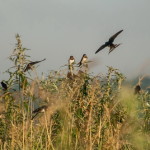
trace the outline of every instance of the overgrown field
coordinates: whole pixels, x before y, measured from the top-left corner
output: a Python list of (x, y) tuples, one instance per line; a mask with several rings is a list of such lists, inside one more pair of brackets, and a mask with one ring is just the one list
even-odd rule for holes
[[(96, 76), (86, 72), (79, 68), (74, 68), (73, 72), (55, 71), (51, 71), (48, 76), (39, 78), (36, 73), (35, 68), (28, 71), (29, 72), (24, 72), (24, 68), (29, 62), (26, 52), (27, 49), (22, 47), (21, 41), (19, 35), (16, 35), (17, 43), (12, 55), (10, 56), (13, 66), (5, 72), (11, 77), (5, 82), (7, 84), (7, 88), (0, 88), (0, 148), (6, 150), (150, 150), (150, 94), (146, 91), (142, 90), (138, 94), (134, 94), (134, 87), (125, 86), (123, 83), (126, 79), (118, 70), (108, 66), (108, 73), (104, 75), (100, 75)], [(33, 110), (41, 106), (46, 106), (48, 107), (45, 111), (38, 113), (34, 118)], [(29, 74), (36, 74), (37, 77), (33, 79)]]

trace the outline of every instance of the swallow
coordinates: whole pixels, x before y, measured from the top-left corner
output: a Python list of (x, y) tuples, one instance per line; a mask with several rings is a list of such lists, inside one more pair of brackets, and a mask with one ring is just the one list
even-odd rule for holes
[(1, 87), (2, 86), (4, 90), (7, 90), (8, 88), (7, 84), (2, 81), (1, 83)]
[(88, 58), (86, 54), (83, 54), (83, 55), (79, 63), (78, 64), (79, 66), (77, 67), (81, 67), (83, 64), (87, 63)]
[(75, 63), (75, 60), (73, 56), (70, 56), (69, 61), (68, 59), (68, 64), (71, 65)]
[(46, 105), (44, 105), (34, 110), (32, 113), (35, 114), (32, 118), (31, 120), (32, 120), (40, 113), (44, 113), (48, 108), (48, 106)]
[(43, 61), (47, 59), (42, 59), (44, 60), (32, 62), (28, 63), (24, 70), (24, 72), (28, 71), (28, 70), (32, 69), (32, 68), (34, 65)]
[(113, 44), (113, 43), (115, 39), (123, 30), (121, 30), (115, 34), (109, 38), (110, 39), (106, 42), (104, 42), (106, 43), (102, 45), (95, 53), (96, 54), (97, 53), (106, 47), (107, 47), (111, 48), (109, 49), (109, 53), (113, 51), (113, 50), (119, 46), (121, 45), (119, 44)]
[(68, 61), (69, 71), (71, 68), (71, 66), (73, 70), (73, 65), (75, 62), (75, 60), (73, 56), (70, 56), (70, 57)]
[(141, 89), (140, 85), (136, 85), (136, 87), (134, 89), (134, 93), (135, 95), (140, 93)]

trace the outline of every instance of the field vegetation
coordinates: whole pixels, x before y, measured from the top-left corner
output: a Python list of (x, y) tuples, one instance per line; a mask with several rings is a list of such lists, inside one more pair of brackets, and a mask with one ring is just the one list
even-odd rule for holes
[[(19, 35), (16, 35), (17, 42), (14, 50), (12, 54), (9, 58), (13, 65), (6, 72), (9, 76), (8, 81), (3, 81), (8, 86), (5, 89), (1, 86), (0, 93), (0, 149), (5, 150), (146, 150), (150, 149), (150, 96), (149, 92), (145, 90), (141, 90), (138, 94), (134, 94), (134, 87), (123, 83), (127, 80), (120, 71), (112, 67), (108, 67), (108, 72), (104, 75), (93, 75), (79, 68), (75, 67), (73, 71), (66, 71), (62, 70), (56, 71), (50, 71), (48, 75), (46, 76), (39, 77), (36, 71), (36, 67), (24, 73), (24, 69), (30, 61), (30, 57), (26, 54), (28, 49), (23, 48), (21, 40)], [(45, 111), (38, 113), (34, 118), (33, 110), (45, 105), (48, 107)], [(32, 74), (36, 74), (36, 78), (32, 79)]]

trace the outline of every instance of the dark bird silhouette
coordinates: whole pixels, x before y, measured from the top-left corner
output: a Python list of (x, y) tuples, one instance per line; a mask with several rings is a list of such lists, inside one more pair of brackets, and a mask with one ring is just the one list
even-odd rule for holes
[(121, 44), (113, 44), (113, 43), (115, 39), (123, 30), (121, 30), (115, 34), (109, 38), (110, 39), (106, 42), (104, 42), (106, 43), (102, 45), (95, 53), (95, 54), (102, 50), (103, 49), (108, 46), (109, 48), (110, 46), (109, 53), (113, 51), (114, 49), (120, 45)]
[(140, 85), (136, 85), (136, 87), (134, 89), (134, 93), (135, 95), (140, 93), (141, 89)]
[(83, 55), (79, 63), (78, 64), (80, 68), (83, 64), (87, 63), (88, 58), (86, 54), (83, 54)]
[(48, 106), (46, 105), (44, 105), (34, 110), (32, 113), (35, 114), (32, 118), (31, 120), (32, 120), (40, 113), (44, 113), (48, 108)]
[(2, 81), (1, 83), (1, 87), (2, 86), (4, 90), (7, 90), (8, 88), (7, 84)]
[(47, 59), (42, 59), (44, 60), (32, 62), (28, 63), (24, 70), (24, 72), (28, 71), (28, 70), (32, 69), (32, 68), (34, 65), (43, 61)]

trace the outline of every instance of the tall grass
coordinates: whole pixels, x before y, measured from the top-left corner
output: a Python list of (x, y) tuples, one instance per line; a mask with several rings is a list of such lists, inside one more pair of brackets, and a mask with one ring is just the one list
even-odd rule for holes
[[(19, 35), (16, 36), (17, 42), (14, 53), (10, 56), (11, 60), (14, 64), (14, 68), (6, 71), (9, 73), (10, 77), (7, 82), (9, 89), (5, 91), (1, 89), (0, 96), (1, 107), (0, 124), (0, 148), (8, 150), (24, 149), (25, 150), (31, 149), (36, 150), (50, 149), (51, 150), (148, 150), (150, 146), (150, 107), (147, 105), (150, 98), (150, 94), (144, 90), (139, 95), (134, 95), (134, 90), (128, 87), (122, 85), (125, 78), (118, 70), (108, 66), (108, 74), (101, 76), (96, 76), (80, 71), (75, 74), (64, 73), (63, 70), (50, 72), (48, 76), (43, 79), (31, 79), (31, 76), (23, 71), (28, 61), (25, 53), (27, 49), (23, 48), (21, 42)], [(36, 108), (46, 104), (49, 108), (44, 112), (38, 114), (32, 121), (32, 111)], [(35, 72), (31, 70), (30, 73)], [(18, 90), (13, 91), (14, 88)]]

